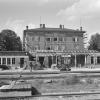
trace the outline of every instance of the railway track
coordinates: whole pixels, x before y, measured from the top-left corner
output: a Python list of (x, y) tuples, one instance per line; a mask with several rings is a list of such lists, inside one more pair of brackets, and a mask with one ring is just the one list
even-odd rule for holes
[(95, 78), (99, 78), (100, 77), (100, 73), (63, 73), (59, 74), (45, 74), (47, 75), (43, 74), (35, 74), (31, 75), (33, 74), (27, 75), (20, 74), (22, 75), (18, 74), (14, 75), (0, 75), (0, 80), (16, 80), (20, 78), (21, 79), (27, 80), (34, 79), (59, 79), (63, 78), (63, 79), (68, 77), (71, 76), (76, 76), (82, 78), (91, 77)]
[[(12, 96), (4, 97), (0, 97), (0, 100), (22, 100), (26, 99), (24, 100), (28, 99), (27, 100), (37, 97), (56, 97), (63, 96), (61, 97), (66, 96), (71, 96), (69, 97), (76, 96), (83, 96), (96, 95), (100, 95), (100, 92), (73, 92), (71, 93), (45, 93), (38, 95), (22, 96)], [(100, 100), (99, 98), (98, 100)]]
[(65, 71), (53, 70), (55, 71), (48, 70), (50, 71), (44, 70), (37, 70), (31, 71), (33, 72), (23, 70), (21, 71), (0, 71), (0, 75), (14, 75), (22, 73), (20, 74), (25, 75), (32, 75), (41, 74), (39, 75), (44, 74), (56, 74), (69, 73), (77, 73), (75, 74), (80, 73), (84, 73), (82, 74), (87, 73), (100, 73), (100, 70), (95, 70), (91, 69), (93, 70), (89, 70), (85, 71), (87, 70), (83, 71), (85, 70), (79, 71), (81, 70), (76, 71), (78, 70), (74, 71)]

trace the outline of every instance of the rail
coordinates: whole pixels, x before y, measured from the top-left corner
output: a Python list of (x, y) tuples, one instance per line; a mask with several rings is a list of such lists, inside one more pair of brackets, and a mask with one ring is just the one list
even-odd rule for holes
[(24, 75), (28, 75), (39, 74), (56, 74), (69, 73), (100, 73), (100, 70), (95, 70), (91, 69), (93, 70), (86, 70), (88, 71), (81, 70), (77, 71), (79, 70), (73, 71), (63, 71), (55, 70), (57, 71), (52, 70), (54, 71), (48, 70), (49, 71), (45, 70), (33, 70), (32, 72), (23, 70), (24, 71), (0, 71), (0, 75), (14, 75), (22, 73), (20, 74)]
[(71, 93), (46, 93), (38, 95), (26, 96), (13, 96), (15, 97), (11, 96), (5, 97), (0, 97), (0, 100), (15, 100), (13, 99), (18, 100), (23, 100), (21, 99), (25, 100), (24, 99), (26, 100), (27, 97), (28, 100), (35, 97), (53, 97), (57, 96), (55, 97), (62, 96), (81, 96), (94, 95), (100, 95), (100, 92), (73, 92)]

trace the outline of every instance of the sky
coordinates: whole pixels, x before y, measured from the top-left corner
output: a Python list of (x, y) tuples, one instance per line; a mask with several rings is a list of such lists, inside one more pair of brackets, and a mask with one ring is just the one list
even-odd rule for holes
[(30, 29), (39, 27), (39, 24), (42, 23), (42, 24), (46, 24), (47, 27), (59, 27), (60, 24), (62, 24), (66, 27), (64, 28), (75, 29), (79, 29), (81, 25), (83, 28), (84, 31), (85, 29), (88, 39), (87, 37), (88, 41), (91, 35), (96, 33), (100, 33), (100, 0), (0, 0), (0, 30), (6, 29), (10, 29), (16, 32), (21, 38), (22, 39), (23, 30), (27, 28), (25, 27), (28, 25)]

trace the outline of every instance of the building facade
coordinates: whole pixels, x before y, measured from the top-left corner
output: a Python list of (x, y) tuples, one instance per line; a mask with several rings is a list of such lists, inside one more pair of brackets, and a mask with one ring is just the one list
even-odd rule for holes
[(12, 69), (19, 68), (17, 67), (22, 68), (23, 68), (26, 63), (28, 64), (29, 58), (27, 52), (19, 51), (0, 51), (0, 65), (4, 65), (11, 66)]
[[(39, 61), (42, 65), (45, 61), (46, 62), (48, 63), (46, 64), (49, 68), (52, 64), (57, 64), (57, 56), (61, 55), (63, 57), (68, 57), (69, 54), (71, 57), (71, 61), (72, 65), (76, 66), (81, 65), (85, 65), (87, 63), (91, 63), (92, 59), (90, 55), (93, 54), (93, 57), (95, 52), (96, 53), (98, 52), (94, 51), (90, 51), (86, 50), (85, 51), (83, 38), (85, 31), (82, 30), (82, 26), (80, 29), (76, 30), (64, 28), (64, 25), (59, 25), (59, 28), (48, 28), (44, 25), (46, 24), (40, 24), (40, 28), (30, 29), (28, 29), (28, 25), (26, 30), (24, 30), (23, 37), (23, 47), (25, 51), (30, 52), (35, 58), (36, 56), (36, 60), (40, 60)], [(92, 58), (94, 59), (94, 57)]]
[[(25, 50), (28, 51), (29, 51), (29, 48), (30, 46), (31, 48), (31, 49), (35, 51), (36, 50), (51, 50), (60, 51), (74, 49), (82, 49), (84, 48), (83, 39), (83, 33), (85, 33), (85, 31), (67, 29), (63, 27), (65, 26), (62, 25), (61, 24), (59, 28), (46, 28), (44, 23), (43, 26), (39, 28), (35, 29), (28, 29), (24, 31), (24, 39), (23, 37), (24, 42), (23, 40)], [(29, 46), (28, 48), (28, 44)]]

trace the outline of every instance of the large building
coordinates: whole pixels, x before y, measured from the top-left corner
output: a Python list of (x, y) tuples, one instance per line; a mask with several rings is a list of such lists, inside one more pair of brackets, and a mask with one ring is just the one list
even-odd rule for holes
[[(96, 59), (98, 59), (100, 58), (97, 58), (96, 53), (99, 53), (95, 51), (90, 51), (85, 49), (84, 46), (84, 42), (83, 40), (85, 31), (82, 30), (82, 27), (79, 27), (81, 28), (76, 30), (64, 28), (64, 25), (59, 25), (59, 28), (49, 28), (44, 25), (46, 24), (40, 24), (40, 28), (30, 29), (29, 29), (27, 25), (26, 30), (24, 30), (23, 39), (23, 46), (24, 50), (31, 53), (32, 55), (32, 56), (36, 57), (36, 60), (40, 60), (39, 61), (42, 65), (45, 61), (47, 62), (47, 66), (49, 67), (53, 64), (57, 64), (57, 56), (61, 55), (63, 57), (68, 57), (70, 54), (71, 58), (71, 62), (73, 66), (82, 66), (86, 64), (97, 63)], [(98, 61), (99, 63), (99, 60)]]

